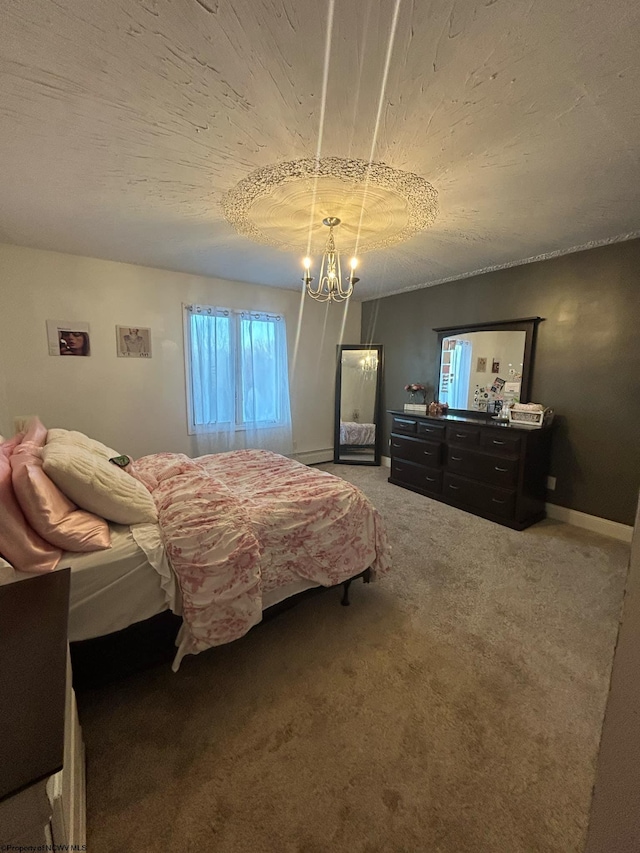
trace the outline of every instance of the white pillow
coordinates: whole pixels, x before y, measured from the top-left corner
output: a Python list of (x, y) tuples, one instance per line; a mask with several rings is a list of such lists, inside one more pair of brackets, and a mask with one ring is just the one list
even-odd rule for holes
[(46, 445), (66, 444), (84, 448), (107, 459), (119, 456), (119, 452), (84, 434), (78, 431), (71, 431), (60, 428), (49, 429), (47, 434)]
[(60, 442), (45, 445), (42, 451), (43, 469), (64, 494), (79, 507), (113, 522), (123, 524), (133, 524), (157, 521), (157, 511), (152, 496), (143, 484), (102, 456), (76, 444)]

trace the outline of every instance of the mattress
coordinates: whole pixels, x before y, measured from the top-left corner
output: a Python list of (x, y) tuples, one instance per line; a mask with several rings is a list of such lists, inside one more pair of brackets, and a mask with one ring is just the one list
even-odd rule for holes
[[(161, 540), (159, 527), (155, 523), (130, 526), (110, 524), (112, 545), (110, 549), (83, 554), (67, 552), (61, 558), (59, 568), (71, 567), (69, 627), (69, 640), (73, 642), (110, 634), (169, 609), (179, 614), (181, 610), (180, 594), (174, 573), (171, 569)], [(315, 582), (292, 576), (279, 578), (280, 585), (274, 588), (265, 578), (265, 591), (263, 597), (263, 610), (305, 590), (318, 586)], [(0, 584), (34, 576), (27, 573), (17, 572), (5, 561), (0, 558)]]
[(170, 608), (180, 613), (179, 591), (162, 544), (159, 527), (155, 524), (145, 524), (132, 527), (110, 524), (112, 545), (109, 550), (83, 554), (76, 553), (63, 555), (59, 565), (71, 567), (70, 611), (69, 616), (69, 640), (74, 641), (88, 639), (120, 630)]
[[(106, 550), (87, 553), (64, 552), (57, 568), (71, 567), (70, 592), (69, 641), (85, 640), (117, 631), (170, 608), (180, 613), (179, 591), (162, 546), (158, 525), (152, 524), (138, 525), (134, 528), (121, 525), (110, 524), (112, 546)], [(4, 560), (0, 560), (0, 583), (29, 578), (33, 575), (16, 571)]]

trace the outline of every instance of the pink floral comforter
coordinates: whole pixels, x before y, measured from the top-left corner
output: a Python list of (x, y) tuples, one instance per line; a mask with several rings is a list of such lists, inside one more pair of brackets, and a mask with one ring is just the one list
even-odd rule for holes
[(379, 514), (360, 490), (340, 478), (267, 451), (245, 450), (190, 459), (182, 454), (161, 453), (136, 460), (135, 475), (145, 483), (154, 497), (167, 553), (178, 578), (182, 592), (184, 624), (178, 639), (179, 647), (174, 669), (184, 655), (238, 639), (262, 618), (262, 592), (302, 578), (327, 586), (335, 585), (370, 567), (374, 575), (386, 572), (390, 566), (389, 546)]

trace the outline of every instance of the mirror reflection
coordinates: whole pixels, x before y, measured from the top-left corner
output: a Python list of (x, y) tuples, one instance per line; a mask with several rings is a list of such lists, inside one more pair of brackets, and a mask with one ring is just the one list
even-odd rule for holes
[(340, 354), (337, 395), (339, 402), (337, 429), (337, 444), (334, 455), (334, 461), (379, 464), (379, 459), (376, 452), (377, 444), (376, 440), (379, 373), (381, 366), (378, 348), (351, 348), (343, 347)]
[(472, 410), (496, 415), (511, 402), (519, 402), (521, 394), (526, 335), (525, 331), (494, 330), (458, 333), (442, 339), (439, 388), (438, 395), (439, 402), (448, 404), (450, 408)]

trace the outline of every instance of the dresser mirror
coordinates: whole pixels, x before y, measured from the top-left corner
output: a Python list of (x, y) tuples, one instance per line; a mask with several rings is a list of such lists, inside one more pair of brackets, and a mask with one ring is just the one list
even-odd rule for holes
[(446, 403), (451, 411), (461, 413), (476, 413), (480, 415), (496, 415), (500, 409), (513, 402), (528, 402), (537, 324), (544, 318), (534, 317), (500, 322), (462, 326), (455, 328), (437, 328), (440, 346), (437, 400), (441, 403)]
[(334, 462), (347, 464), (380, 465), (381, 451), (381, 420), (380, 416), (383, 349), (381, 345), (357, 345), (338, 345), (336, 384), (334, 446)]

